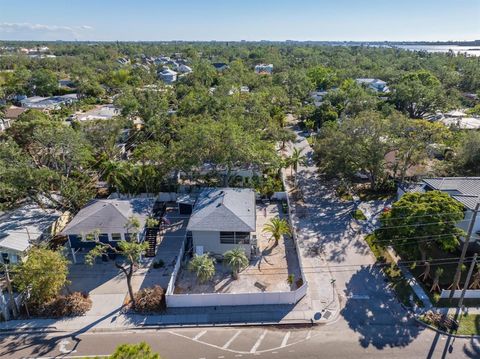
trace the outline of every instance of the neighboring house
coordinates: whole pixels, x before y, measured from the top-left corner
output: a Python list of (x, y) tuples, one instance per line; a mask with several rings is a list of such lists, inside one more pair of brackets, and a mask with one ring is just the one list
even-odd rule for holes
[[(431, 178), (423, 179), (421, 182), (412, 184), (400, 184), (397, 191), (398, 198), (408, 192), (418, 192), (423, 193), (428, 191), (437, 190), (447, 193), (453, 198), (463, 204), (465, 208), (465, 218), (457, 226), (467, 232), (469, 224), (474, 212), (476, 204), (479, 200), (480, 192), (480, 177), (446, 177), (442, 178)], [(480, 213), (478, 213), (474, 228), (473, 229), (473, 238), (471, 239), (471, 243), (476, 243), (476, 248), (480, 247)]]
[(0, 119), (0, 132), (2, 132), (7, 129), (11, 127), (12, 123), (16, 120), (17, 120), (20, 115), (28, 109), (14, 106), (12, 106), (5, 110), (5, 115), (1, 118)]
[(144, 238), (144, 233), (146, 220), (152, 213), (153, 206), (155, 202), (155, 198), (133, 198), (129, 199), (97, 199), (93, 200), (80, 210), (65, 228), (63, 229), (62, 234), (67, 236), (70, 249), (75, 263), (77, 262), (77, 252), (91, 249), (97, 245), (95, 239), (101, 242), (110, 244), (115, 247), (120, 240), (130, 240), (135, 238), (134, 230), (128, 226), (129, 223), (132, 218), (137, 218), (140, 224), (137, 239), (141, 242)]
[(249, 258), (252, 251), (252, 246), (256, 241), (256, 216), (255, 193), (252, 189), (236, 188), (207, 188), (201, 192), (195, 203), (187, 228), (192, 233), (193, 246), (195, 253), (200, 254), (207, 252), (213, 255), (221, 255), (232, 248), (242, 247)]
[(247, 86), (240, 86), (239, 88), (233, 87), (230, 89), (228, 94), (230, 95), (239, 94), (246, 94), (250, 92), (250, 88)]
[(217, 71), (221, 72), (229, 68), (228, 64), (224, 63), (212, 63), (213, 66)]
[(464, 117), (460, 118), (456, 117), (445, 117), (440, 120), (440, 122), (449, 127), (456, 127), (460, 129), (469, 130), (476, 130), (480, 129), (480, 118), (470, 117)]
[(356, 82), (361, 85), (371, 89), (379, 93), (389, 93), (390, 91), (385, 81), (379, 79), (369, 78), (358, 78), (357, 77)]
[(44, 209), (35, 204), (27, 204), (15, 210), (5, 213), (0, 216), (0, 251), (1, 255), (0, 262), (4, 263), (7, 259), (11, 263), (18, 263), (26, 258), (28, 250), (33, 246), (48, 241), (56, 235), (65, 225), (69, 218), (69, 212), (62, 213), (56, 210)]
[(118, 59), (117, 58), (117, 63), (122, 64), (120, 65), (125, 65), (130, 64), (130, 60), (127, 58), (123, 57)]
[(19, 107), (13, 106), (11, 106), (5, 110), (5, 114), (2, 120), (0, 120), (0, 132), (11, 127), (12, 123), (17, 120), (20, 115), (26, 111), (27, 111), (27, 109)]
[(160, 79), (166, 83), (170, 84), (171, 83), (175, 82), (177, 79), (177, 72), (174, 71), (170, 69), (164, 69), (158, 74)]
[(47, 110), (60, 109), (62, 105), (68, 105), (79, 100), (76, 94), (69, 94), (61, 96), (43, 97), (37, 96), (26, 98), (20, 101), (23, 108), (34, 109)]
[(269, 74), (269, 75), (273, 73), (273, 64), (259, 64), (255, 66), (255, 73), (260, 74)]
[(193, 71), (192, 68), (184, 64), (180, 64), (182, 65), (177, 66), (177, 68), (176, 68), (178, 72), (185, 74), (191, 73)]
[(318, 107), (323, 103), (323, 98), (327, 95), (328, 91), (312, 91), (310, 94), (310, 98), (312, 99), (315, 106)]
[(76, 87), (75, 83), (72, 81), (68, 79), (62, 79), (58, 81), (58, 85), (60, 88), (69, 89), (75, 89)]
[(72, 118), (82, 122), (84, 121), (99, 120), (107, 120), (119, 115), (120, 111), (112, 104), (108, 104), (106, 105), (99, 105), (94, 108), (90, 110), (85, 112), (77, 113)]

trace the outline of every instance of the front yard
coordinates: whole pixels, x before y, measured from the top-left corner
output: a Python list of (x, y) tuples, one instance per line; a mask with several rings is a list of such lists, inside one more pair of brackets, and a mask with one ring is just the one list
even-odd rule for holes
[(297, 289), (297, 280), (301, 278), (298, 260), (292, 238), (285, 236), (276, 247), (273, 240), (269, 240), (269, 234), (262, 232), (264, 225), (273, 218), (283, 215), (281, 203), (273, 203), (267, 204), (257, 203), (257, 216), (256, 227), (257, 243), (260, 255), (251, 257), (248, 267), (241, 271), (238, 279), (233, 279), (229, 268), (222, 263), (216, 263), (214, 277), (206, 283), (199, 283), (195, 274), (187, 269), (189, 263), (184, 263), (177, 278), (175, 290), (175, 294), (214, 293), (228, 293), (277, 292), (289, 291)]

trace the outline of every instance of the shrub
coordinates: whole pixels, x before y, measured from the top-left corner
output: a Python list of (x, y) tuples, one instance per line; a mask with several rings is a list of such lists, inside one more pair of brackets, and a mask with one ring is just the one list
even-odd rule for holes
[(292, 285), (294, 283), (295, 279), (295, 275), (293, 274), (289, 274), (287, 280), (288, 284)]
[(166, 309), (165, 294), (163, 288), (157, 285), (147, 288), (142, 289), (135, 294), (135, 306), (134, 310), (140, 313), (149, 313), (162, 312)]
[(60, 317), (71, 317), (84, 315), (92, 306), (92, 302), (88, 295), (80, 292), (75, 292), (65, 296), (61, 295), (43, 305), (37, 307), (33, 307), (33, 314), (40, 316), (57, 318)]

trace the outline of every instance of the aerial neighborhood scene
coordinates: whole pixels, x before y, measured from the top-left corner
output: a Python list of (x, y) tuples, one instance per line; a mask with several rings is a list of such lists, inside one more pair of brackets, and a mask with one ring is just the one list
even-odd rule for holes
[(480, 358), (480, 189), (480, 4), (479, 0), (379, 2), (365, 0), (232, 2), (186, 0), (181, 8), (174, 2), (83, 1), (71, 2), (26, 0), (21, 3), (0, 1), (0, 358), (228, 359), (233, 358)]

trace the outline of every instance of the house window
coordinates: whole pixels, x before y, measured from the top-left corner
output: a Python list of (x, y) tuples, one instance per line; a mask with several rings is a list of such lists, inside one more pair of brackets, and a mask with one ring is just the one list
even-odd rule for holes
[(235, 242), (235, 236), (234, 232), (220, 232), (220, 243), (225, 244), (234, 244)]
[(121, 238), (121, 234), (119, 233), (112, 233), (111, 236), (111, 240), (114, 241), (119, 241), (123, 238)]
[(124, 236), (125, 236), (125, 240), (128, 241), (134, 240), (137, 241), (138, 239), (138, 234), (136, 233), (125, 233)]
[(250, 233), (248, 232), (220, 232), (220, 243), (225, 244), (249, 244), (250, 242)]
[(235, 239), (237, 244), (250, 244), (250, 233), (248, 232), (235, 232)]

